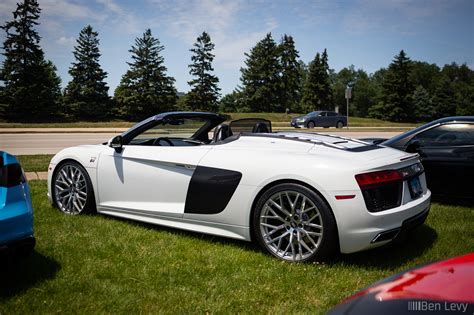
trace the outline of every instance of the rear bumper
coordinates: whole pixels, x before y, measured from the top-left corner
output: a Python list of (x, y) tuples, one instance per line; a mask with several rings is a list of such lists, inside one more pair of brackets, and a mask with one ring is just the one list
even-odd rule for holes
[(431, 201), (431, 194), (428, 189), (425, 194), (419, 198), (397, 208), (374, 213), (369, 213), (366, 209), (361, 194), (359, 198), (351, 199), (352, 203), (346, 202), (349, 207), (340, 212), (335, 212), (337, 219), (340, 244), (340, 251), (343, 253), (351, 253), (381, 246), (397, 239), (401, 239), (411, 230), (424, 223), (429, 213)]

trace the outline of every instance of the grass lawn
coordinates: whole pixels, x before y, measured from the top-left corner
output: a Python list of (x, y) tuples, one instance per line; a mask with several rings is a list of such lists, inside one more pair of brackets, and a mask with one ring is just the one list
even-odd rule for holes
[[(134, 122), (116, 121), (110, 121), (108, 122), (76, 122), (54, 123), (16, 123), (0, 122), (0, 128), (82, 128), (128, 128), (134, 125)], [(268, 119), (277, 126), (289, 126), (291, 118), (303, 115), (304, 114), (289, 114), (289, 115), (282, 113), (223, 113), (228, 120), (233, 120), (243, 118), (263, 118)], [(421, 124), (419, 124), (390, 122), (376, 119), (366, 118), (350, 117), (349, 122), (350, 126), (355, 127), (413, 127)]]
[(98, 215), (74, 217), (63, 215), (46, 201), (46, 181), (31, 181), (35, 214), (36, 250), (29, 259), (13, 267), (0, 269), (0, 314), (57, 313), (303, 313), (323, 313), (349, 295), (377, 280), (409, 267), (474, 251), (474, 214), (471, 208), (434, 204), (426, 224), (413, 232), (410, 239), (402, 244), (350, 255), (342, 255), (327, 263), (293, 264), (279, 261), (265, 254), (257, 247), (250, 243), (197, 234)]
[(21, 155), (15, 156), (18, 158), (21, 165), (25, 172), (40, 172), (44, 171), (45, 172), (48, 170), (48, 166), (51, 159), (54, 155), (50, 154), (43, 154), (39, 155)]

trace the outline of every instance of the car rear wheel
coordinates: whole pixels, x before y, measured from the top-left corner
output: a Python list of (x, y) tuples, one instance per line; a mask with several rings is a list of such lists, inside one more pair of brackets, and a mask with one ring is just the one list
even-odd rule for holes
[(336, 125), (336, 128), (340, 128), (338, 129), (343, 128), (344, 125), (342, 121), (338, 121)]
[(54, 175), (53, 180), (53, 185), (52, 189), (54, 202), (60, 211), (67, 214), (76, 215), (83, 213), (90, 213), (95, 211), (95, 200), (91, 181), (87, 172), (80, 164), (71, 161), (61, 165)]
[(253, 220), (253, 232), (260, 246), (268, 253), (280, 259), (293, 262), (302, 262), (314, 260), (323, 260), (335, 253), (338, 247), (336, 225), (330, 209), (322, 198), (310, 189), (298, 184), (289, 183), (287, 184), (280, 184), (271, 188), (260, 197), (256, 205)]
[(307, 125), (307, 128), (314, 128), (315, 127), (315, 123), (313, 121), (309, 121)]

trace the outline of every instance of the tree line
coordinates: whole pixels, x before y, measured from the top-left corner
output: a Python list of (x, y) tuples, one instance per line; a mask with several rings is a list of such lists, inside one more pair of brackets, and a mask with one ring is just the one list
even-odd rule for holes
[(327, 50), (316, 54), (313, 60), (306, 65), (301, 59), (292, 37), (285, 34), (277, 44), (270, 32), (245, 55), (245, 62), (241, 70), (240, 84), (233, 92), (221, 97), (218, 77), (213, 73), (214, 47), (210, 35), (204, 32), (199, 36), (191, 49), (192, 54), (189, 71), (193, 78), (188, 82), (190, 90), (185, 96), (179, 96), (174, 85), (175, 79), (169, 75), (162, 54), (164, 47), (149, 29), (136, 39), (129, 50), (131, 61), (127, 63), (129, 67), (111, 97), (106, 81), (107, 74), (100, 65), (99, 35), (89, 24), (81, 30), (73, 51), (74, 60), (69, 69), (70, 79), (63, 91), (56, 67), (52, 62), (46, 59), (40, 45), (41, 38), (36, 30), (41, 11), (37, 0), (22, 0), (13, 13), (13, 19), (1, 27), (6, 33), (2, 54), (6, 57), (0, 69), (0, 119), (12, 121), (93, 120), (99, 121), (112, 118), (132, 120), (140, 120), (160, 112), (175, 110), (191, 110), (231, 112), (305, 112), (318, 109), (333, 110), (336, 106), (345, 114), (345, 88), (352, 87), (350, 114), (361, 117), (370, 117), (393, 121), (427, 121), (444, 116), (461, 115), (474, 115), (474, 71), (463, 65), (452, 63), (441, 68), (436, 65), (420, 61), (412, 61), (403, 50), (395, 56), (390, 65), (371, 74), (351, 66), (337, 72), (329, 67)]

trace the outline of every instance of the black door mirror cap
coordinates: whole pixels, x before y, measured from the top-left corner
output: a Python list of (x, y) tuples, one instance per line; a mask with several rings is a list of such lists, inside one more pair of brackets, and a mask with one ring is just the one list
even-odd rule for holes
[(109, 140), (108, 146), (109, 144), (109, 147), (114, 148), (117, 152), (121, 152), (123, 145), (123, 139), (121, 135), (118, 135)]

